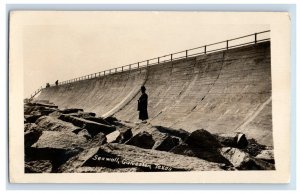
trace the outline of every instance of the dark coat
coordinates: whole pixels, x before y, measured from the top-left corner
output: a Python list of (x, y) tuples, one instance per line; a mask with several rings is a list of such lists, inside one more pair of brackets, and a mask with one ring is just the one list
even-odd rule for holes
[(140, 97), (138, 101), (138, 105), (139, 117), (140, 120), (147, 120), (148, 118), (147, 106), (148, 102), (148, 95), (145, 93), (143, 93)]

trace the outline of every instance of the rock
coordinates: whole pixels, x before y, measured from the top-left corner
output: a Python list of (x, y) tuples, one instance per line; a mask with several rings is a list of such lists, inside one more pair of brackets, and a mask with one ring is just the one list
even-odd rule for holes
[(263, 160), (270, 163), (274, 164), (275, 163), (274, 158), (274, 151), (272, 150), (264, 150), (254, 158), (258, 159)]
[(255, 139), (249, 139), (248, 142), (249, 142), (247, 147), (244, 149), (242, 149), (251, 155), (251, 156), (255, 156), (259, 154), (259, 152), (260, 154), (262, 150), (266, 150), (268, 148), (264, 145), (262, 145), (258, 143)]
[(178, 154), (192, 156), (207, 160), (208, 161), (212, 162), (223, 163), (226, 165), (230, 165), (230, 162), (220, 154), (219, 149), (221, 145), (217, 139), (211, 134), (207, 131), (203, 129), (201, 129), (193, 132), (187, 137), (185, 141), (177, 146), (170, 150), (170, 152)]
[(34, 123), (43, 115), (40, 114), (38, 115), (26, 115), (24, 116), (26, 120), (27, 123)]
[(83, 112), (83, 109), (73, 108), (70, 108), (66, 109), (60, 110), (61, 113), (66, 114), (74, 113)]
[(49, 116), (53, 118), (57, 118), (61, 115), (63, 114), (58, 110), (56, 111), (55, 111), (49, 114), (48, 116)]
[(217, 139), (223, 146), (228, 147), (245, 148), (247, 147), (248, 143), (248, 141), (245, 135), (246, 134), (238, 133), (231, 133), (227, 134), (218, 134), (214, 136), (217, 138)]
[(87, 142), (86, 139), (73, 133), (69, 132), (46, 131), (43, 131), (42, 134), (38, 140), (32, 147), (37, 148), (49, 148), (64, 149), (68, 149), (74, 147), (79, 147), (83, 145)]
[(143, 148), (147, 149), (151, 149), (155, 143), (154, 139), (153, 141), (152, 135), (147, 132), (143, 131), (145, 132), (138, 133), (138, 134), (134, 136), (125, 143), (125, 144), (132, 145)]
[(105, 134), (100, 132), (100, 134), (99, 132), (96, 136), (95, 135), (89, 143), (88, 143), (90, 147), (94, 147), (102, 145), (106, 143), (107, 143), (107, 139)]
[(40, 128), (42, 128), (48, 131), (74, 131), (78, 130), (78, 132), (82, 129), (73, 125), (73, 124), (60, 120), (54, 117), (46, 116), (42, 116), (36, 121), (36, 125)]
[(83, 150), (87, 143), (87, 141), (84, 137), (78, 136), (71, 132), (46, 131), (44, 131), (40, 137), (37, 142), (30, 147), (25, 150), (26, 156), (26, 161), (39, 160), (50, 160), (53, 168), (51, 172), (56, 172), (60, 165), (66, 162), (70, 158), (79, 153)]
[(119, 135), (121, 134), (119, 130), (117, 130), (107, 135), (106, 136), (108, 144), (109, 143), (110, 143), (116, 140)]
[(95, 113), (91, 112), (80, 112), (78, 113), (77, 113), (79, 117), (85, 118), (86, 117), (94, 117), (97, 115)]
[(227, 159), (229, 160), (234, 167), (240, 170), (275, 170), (275, 166), (262, 160), (253, 158), (247, 153), (237, 148), (225, 147), (220, 149), (221, 154)]
[(31, 125), (31, 128), (26, 130), (24, 134), (24, 138), (25, 148), (29, 147), (34, 144), (34, 143), (38, 141), (39, 138), (42, 134), (42, 130), (41, 130), (36, 127), (32, 127)]
[(166, 134), (164, 138), (160, 141), (155, 142), (155, 144), (152, 149), (163, 151), (169, 151), (173, 148), (181, 143), (183, 141), (179, 138), (174, 136), (171, 136)]
[(194, 131), (186, 138), (185, 143), (189, 145), (190, 147), (198, 149), (207, 150), (216, 150), (216, 149), (221, 147), (221, 145), (219, 141), (211, 134), (207, 131), (203, 129), (198, 130)]
[(37, 160), (39, 161), (35, 161), (25, 162), (25, 173), (51, 173), (52, 169), (52, 166), (51, 161), (47, 160)]
[[(69, 172), (67, 173), (73, 172), (71, 173), (77, 172), (81, 172), (81, 170), (79, 170), (82, 166), (82, 164), (96, 153), (99, 148), (100, 145), (98, 145), (88, 144), (92, 146), (91, 147), (85, 149), (77, 155), (75, 155), (69, 159), (57, 169), (57, 172)], [(102, 133), (98, 133), (93, 139), (94, 139)], [(103, 135), (105, 139), (105, 135), (103, 133)], [(98, 140), (94, 142), (99, 142)]]
[(182, 143), (174, 147), (170, 150), (171, 153), (183, 155), (195, 157), (197, 157), (197, 154), (195, 153), (194, 152), (189, 146), (189, 145), (185, 143)]
[(121, 144), (126, 142), (127, 141), (131, 138), (133, 137), (133, 132), (132, 134), (131, 128), (125, 127), (125, 126), (123, 127), (118, 129), (120, 133), (119, 135), (113, 143), (121, 143)]
[(24, 126), (24, 132), (29, 131), (38, 127), (37, 126), (35, 123), (25, 123)]
[(83, 137), (87, 140), (93, 139), (92, 138), (91, 136), (86, 129), (83, 129), (81, 130), (77, 133), (78, 136)]
[(40, 110), (41, 115), (48, 115), (58, 110), (59, 109), (49, 108), (45, 108), (44, 110)]
[(111, 133), (106, 136), (107, 138), (107, 142), (110, 143), (124, 143), (131, 138), (132, 138), (133, 135), (130, 128), (124, 127), (120, 128), (119, 128), (115, 131)]
[(107, 122), (111, 125), (116, 125), (116, 122), (118, 122), (118, 119), (114, 118), (116, 117), (110, 116), (108, 117), (106, 117), (105, 120)]
[(190, 134), (190, 133), (182, 129), (178, 129), (178, 130), (165, 127), (159, 126), (154, 126), (157, 130), (163, 133), (167, 133), (167, 134), (181, 138), (184, 141)]
[(32, 116), (41, 116), (42, 115), (40, 111), (36, 110), (33, 111), (29, 114)]
[(210, 162), (193, 157), (184, 156), (166, 152), (154, 150), (144, 149), (129, 145), (111, 143), (113, 144), (108, 144), (98, 147), (90, 149), (88, 152), (83, 152), (78, 155), (77, 159), (67, 164), (68, 168), (64, 167), (67, 172), (77, 172), (84, 167), (98, 168), (102, 167), (114, 170), (119, 172), (118, 168), (119, 169), (132, 168), (138, 168), (138, 171), (148, 172), (163, 171), (189, 171), (193, 170), (198, 171), (206, 171), (223, 170), (222, 165), (215, 163)]
[(54, 173), (58, 172), (59, 167), (67, 161), (72, 157), (80, 153), (83, 149), (79, 147), (65, 148), (58, 149), (58, 148), (45, 147), (43, 148), (30, 147), (25, 149), (25, 162), (27, 162), (39, 160), (47, 160), (51, 161), (52, 167), (52, 172)]
[(114, 127), (102, 124), (87, 120), (80, 118), (79, 118), (72, 116), (64, 115), (60, 115), (59, 118), (60, 119), (64, 121), (69, 122), (76, 126), (87, 129), (91, 136), (94, 136), (100, 132), (105, 133), (103, 134), (108, 134), (114, 131), (115, 131), (116, 128)]
[(59, 109), (55, 108), (44, 106), (35, 105), (37, 106), (31, 106), (25, 105), (24, 108), (24, 114), (27, 115), (48, 115), (53, 112), (57, 110)]

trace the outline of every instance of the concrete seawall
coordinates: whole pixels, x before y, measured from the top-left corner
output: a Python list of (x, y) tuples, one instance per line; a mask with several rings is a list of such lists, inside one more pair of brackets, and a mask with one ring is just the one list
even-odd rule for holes
[(239, 131), (244, 133), (250, 138), (254, 138), (260, 143), (267, 145), (273, 145), (272, 132), (271, 68), (270, 55), (270, 42), (247, 46), (179, 60), (119, 73), (44, 89), (36, 99), (43, 100), (48, 100), (63, 108), (75, 107), (94, 112), (99, 116), (115, 115), (119, 120), (134, 122), (138, 121), (137, 102), (140, 86), (145, 84), (149, 98), (148, 105), (149, 120), (152, 125), (158, 125), (175, 128), (182, 128), (188, 131), (192, 131), (203, 128), (213, 133), (226, 133)]

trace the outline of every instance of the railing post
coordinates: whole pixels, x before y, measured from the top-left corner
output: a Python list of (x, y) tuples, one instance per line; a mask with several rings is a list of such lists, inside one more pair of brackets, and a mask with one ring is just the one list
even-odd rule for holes
[(123, 71), (123, 65), (122, 67), (122, 73)]
[(104, 77), (105, 75), (105, 70), (104, 72)]
[(229, 41), (227, 39), (226, 44), (226, 50), (228, 50), (229, 46)]
[(111, 68), (109, 71), (109, 74), (111, 74)]
[(160, 57), (158, 57), (158, 65), (160, 62)]
[(171, 54), (171, 62), (173, 59), (173, 54)]
[(138, 69), (139, 67), (139, 62), (137, 63), (138, 65)]
[(117, 68), (115, 68), (115, 74), (117, 72)]
[(188, 56), (188, 50), (186, 50), (186, 59)]
[(204, 54), (206, 54), (207, 50), (207, 46), (205, 44), (204, 49)]
[(257, 33), (255, 33), (254, 36), (255, 40), (254, 41), (256, 45), (257, 42)]
[(147, 60), (147, 68), (149, 64), (149, 60)]
[(131, 63), (129, 66), (129, 70), (131, 70)]

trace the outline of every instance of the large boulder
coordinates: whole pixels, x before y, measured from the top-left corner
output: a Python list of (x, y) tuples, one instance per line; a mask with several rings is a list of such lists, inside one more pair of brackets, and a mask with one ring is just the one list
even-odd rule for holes
[(50, 160), (53, 168), (52, 171), (56, 171), (60, 165), (64, 163), (71, 157), (78, 154), (83, 150), (86, 145), (88, 141), (83, 137), (77, 135), (71, 132), (46, 131), (43, 131), (37, 142), (30, 147), (25, 150), (26, 158), (26, 162), (37, 160)]
[(170, 150), (170, 152), (178, 154), (197, 157), (212, 162), (222, 163), (226, 165), (227, 165), (226, 168), (230, 168), (230, 162), (220, 154), (219, 149), (221, 146), (220, 142), (211, 134), (207, 131), (203, 129), (201, 129), (193, 132), (186, 138), (184, 142), (175, 147)]
[(155, 143), (155, 142), (152, 137), (152, 135), (145, 131), (144, 131), (140, 133), (138, 133), (138, 134), (134, 136), (126, 142), (125, 143), (125, 144), (132, 145), (142, 148), (149, 149), (151, 149)]
[(193, 170), (198, 171), (206, 171), (223, 170), (222, 165), (215, 163), (210, 162), (193, 157), (183, 156), (161, 151), (154, 150), (144, 149), (129, 145), (111, 143), (98, 147), (92, 148), (79, 154), (77, 157), (77, 159), (67, 163), (61, 167), (62, 172), (81, 172), (85, 169), (89, 167), (89, 171), (95, 172), (91, 169), (97, 169), (99, 173), (104, 168), (104, 172), (109, 171), (106, 169), (111, 169), (111, 171), (117, 172), (126, 171), (123, 169), (130, 169), (134, 168), (134, 171), (152, 172), (159, 171), (189, 171)]
[(86, 129), (91, 135), (92, 136), (94, 136), (100, 132), (105, 133), (103, 134), (108, 134), (114, 131), (115, 131), (116, 128), (112, 126), (102, 124), (91, 121), (84, 119), (72, 116), (61, 114), (58, 118), (64, 121), (69, 122), (76, 126)]
[(207, 131), (203, 129), (199, 129), (199, 130), (194, 131), (186, 138), (185, 143), (189, 145), (192, 148), (200, 149), (205, 150), (213, 150), (213, 151), (221, 147), (221, 145), (219, 141), (210, 133)]
[(74, 147), (79, 147), (83, 145), (87, 142), (87, 139), (81, 136), (79, 136), (71, 132), (67, 132), (47, 131), (43, 131), (42, 134), (38, 140), (32, 147), (37, 148), (49, 148), (64, 149), (68, 149)]
[(63, 121), (54, 117), (48, 116), (42, 116), (36, 121), (36, 125), (39, 127), (44, 129), (48, 131), (75, 131), (73, 132), (79, 131), (82, 129), (68, 122)]
[(228, 160), (229, 160), (234, 167), (240, 170), (275, 170), (275, 166), (272, 164), (259, 159), (257, 159), (251, 156), (247, 153), (237, 148), (225, 147), (220, 149), (220, 153)]

